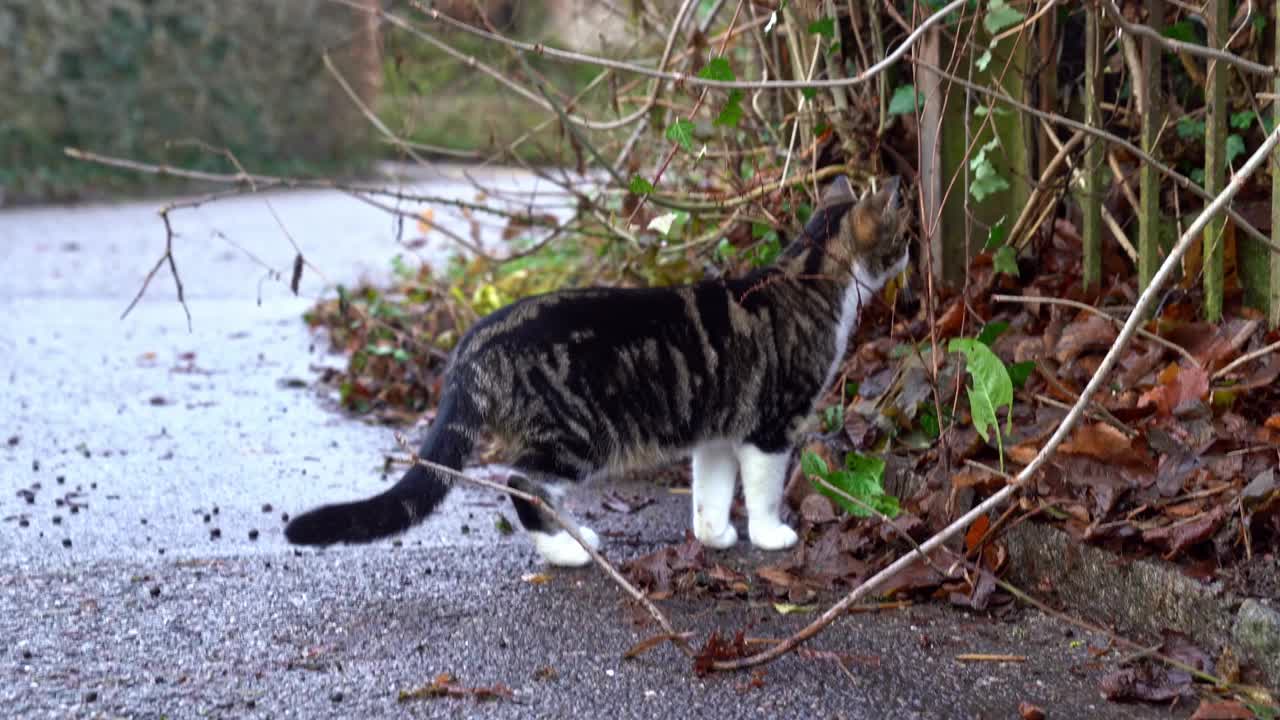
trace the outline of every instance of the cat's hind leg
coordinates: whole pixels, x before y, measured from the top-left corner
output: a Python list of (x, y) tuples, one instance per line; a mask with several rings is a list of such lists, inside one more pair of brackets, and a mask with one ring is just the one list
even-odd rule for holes
[(786, 478), (786, 472), (791, 455), (790, 448), (779, 452), (766, 452), (750, 442), (739, 447), (737, 453), (743, 479), (743, 494), (748, 517), (748, 531), (751, 542), (757, 547), (768, 550), (777, 550), (791, 547), (798, 539), (796, 532), (780, 520), (781, 504)]
[(695, 537), (705, 546), (718, 549), (732, 547), (737, 541), (738, 535), (730, 520), (730, 511), (735, 489), (739, 463), (732, 446), (727, 443), (716, 443), (695, 447), (692, 453), (692, 524)]
[[(543, 508), (525, 499), (512, 496), (512, 500), (517, 516), (529, 535), (539, 553), (548, 564), (559, 566), (583, 566), (592, 561), (589, 552)], [(568, 475), (546, 470), (547, 465), (534, 458), (523, 458), (514, 465), (517, 473), (509, 479), (508, 486), (536, 497), (546, 506), (554, 508), (557, 514), (567, 522), (574, 522), (561, 507), (559, 486)], [(598, 535), (587, 526), (575, 525), (577, 531), (592, 549), (599, 549), (600, 543)]]

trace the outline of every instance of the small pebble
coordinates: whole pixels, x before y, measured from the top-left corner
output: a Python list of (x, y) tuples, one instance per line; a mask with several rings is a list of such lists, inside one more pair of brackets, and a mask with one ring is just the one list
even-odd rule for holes
[(70, 506), (69, 511), (72, 514), (78, 514), (79, 510), (79, 506)]
[(145, 517), (140, 519), (140, 523), (143, 525), (147, 525), (149, 521)]
[(63, 475), (58, 475), (56, 478), (56, 482), (59, 484), (65, 484), (65, 476)]
[(150, 594), (153, 598), (161, 596), (161, 589), (158, 585), (150, 587)]
[(330, 696), (330, 700), (335, 703), (340, 703), (343, 699), (343, 693), (340, 691), (334, 691)]
[(288, 522), (289, 520), (289, 514), (286, 512), (281, 514), (281, 521), (284, 522)]
[(273, 511), (273, 506), (269, 503), (267, 503), (262, 506), (262, 513), (269, 513)]
[(211, 539), (215, 540), (221, 537), (221, 533), (220, 529), (215, 527), (210, 530), (210, 535)]
[(84, 696), (84, 703), (90, 703), (95, 702), (98, 698), (98, 693), (95, 691), (88, 691)]
[(212, 509), (212, 514), (215, 515), (219, 514), (219, 510), (218, 506), (215, 505)]
[(38, 460), (33, 460), (32, 463), (32, 470), (37, 473), (40, 469), (40, 464)]
[(52, 518), (52, 523), (55, 525), (60, 525), (62, 521), (62, 518), (58, 515), (54, 515)]
[(63, 547), (68, 548), (72, 547), (72, 540), (69, 538), (63, 538), (62, 543)]
[(210, 514), (207, 513), (203, 515), (203, 522), (206, 523), (210, 523), (212, 518)]
[(460, 529), (461, 533), (464, 535), (470, 534), (470, 528), (467, 524), (463, 524)]
[(7, 443), (11, 447), (18, 445), (20, 441), (20, 437), (15, 435), (8, 438)]
[(24, 528), (29, 526), (29, 521), (25, 518), (20, 518), (18, 522), (19, 526)]
[(248, 533), (248, 538), (253, 541), (257, 539), (259, 535), (259, 531), (256, 529), (250, 529)]
[(95, 482), (91, 482), (90, 484), (90, 488), (93, 489), (97, 489), (97, 483)]
[(21, 655), (24, 660), (28, 660), (32, 659), (33, 653), (28, 649), (23, 649)]

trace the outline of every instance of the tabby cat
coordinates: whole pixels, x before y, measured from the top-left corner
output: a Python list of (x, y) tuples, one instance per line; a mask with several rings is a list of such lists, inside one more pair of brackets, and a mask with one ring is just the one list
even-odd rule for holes
[[(702, 545), (728, 549), (738, 538), (729, 516), (737, 475), (741, 472), (750, 541), (759, 548), (777, 550), (793, 546), (798, 534), (779, 517), (786, 472), (803, 425), (837, 373), (860, 313), (887, 282), (906, 268), (908, 253), (896, 176), (858, 201), (846, 177), (838, 176), (826, 189), (802, 236), (790, 244), (773, 265), (738, 279), (719, 279), (673, 288), (568, 290), (524, 299), (482, 318), (460, 341), (451, 359), (437, 413), (418, 454), (421, 458), (459, 470), (485, 430), (513, 449), (510, 485), (555, 504), (558, 483), (587, 479), (692, 454), (692, 530)], [(449, 478), (418, 464), (389, 490), (363, 501), (320, 507), (294, 518), (284, 530), (289, 542), (302, 545), (366, 542), (405, 531), (429, 515), (447, 494)], [(533, 503), (513, 497), (516, 513), (544, 560), (556, 566), (589, 563), (589, 553)], [(594, 548), (600, 540), (588, 527), (577, 528)]]

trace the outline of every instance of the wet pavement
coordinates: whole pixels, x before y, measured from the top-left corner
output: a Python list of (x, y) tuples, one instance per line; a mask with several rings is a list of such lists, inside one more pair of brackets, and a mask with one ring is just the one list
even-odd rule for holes
[[(1038, 613), (1022, 610), (1001, 621), (936, 605), (857, 615), (841, 620), (800, 653), (753, 673), (696, 678), (688, 661), (668, 646), (625, 661), (624, 650), (657, 630), (595, 569), (546, 570), (523, 537), (499, 532), (498, 516), (514, 519), (505, 499), (489, 491), (459, 487), (433, 518), (395, 543), (295, 553), (282, 539), (283, 515), (329, 501), (362, 497), (384, 486), (383, 459), (397, 450), (391, 430), (343, 416), (316, 380), (318, 367), (342, 364), (301, 322), (301, 313), (333, 283), (387, 275), (399, 228), (385, 213), (336, 192), (295, 192), (231, 200), (175, 215), (175, 249), (193, 318), (190, 332), (165, 271), (129, 318), (119, 317), (164, 245), (157, 201), (125, 205), (0, 211), (0, 711), (10, 717), (698, 717), (1016, 718), (1019, 702), (1034, 702), (1054, 717), (1169, 717), (1189, 712), (1105, 703), (1098, 695), (1098, 678), (1107, 668), (1088, 649), (1106, 644)], [(607, 554), (618, 562), (683, 538), (688, 498), (656, 485), (628, 482), (618, 491), (656, 499), (637, 513), (611, 512), (595, 486), (572, 492), (568, 507), (602, 534)], [(782, 638), (812, 616), (780, 616), (771, 606), (707, 599), (664, 602), (679, 629)], [(512, 699), (397, 699), (447, 671), (463, 686), (505, 685)], [(323, 275), (307, 270), (298, 299), (262, 263), (287, 274), (294, 254), (281, 223)], [(960, 662), (962, 652), (1025, 655), (1020, 663)], [(723, 559), (745, 569), (762, 560), (758, 552), (740, 546)], [(438, 180), (429, 190), (467, 198), (475, 192), (454, 180)], [(436, 261), (448, 247), (438, 236), (417, 254)], [(529, 575), (546, 571), (548, 582), (530, 582)]]

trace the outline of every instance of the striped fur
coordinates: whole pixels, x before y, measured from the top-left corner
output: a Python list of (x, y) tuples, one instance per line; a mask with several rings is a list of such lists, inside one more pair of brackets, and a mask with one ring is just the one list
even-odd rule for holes
[[(722, 279), (673, 288), (571, 290), (524, 299), (479, 320), (454, 350), (438, 414), (419, 455), (456, 469), (484, 431), (492, 432), (511, 450), (512, 484), (554, 503), (553, 485), (645, 466), (692, 453), (694, 457), (694, 530), (699, 539), (713, 547), (731, 546), (737, 537), (727, 515), (737, 473), (742, 472), (751, 541), (764, 548), (787, 547), (796, 536), (778, 517), (786, 465), (801, 429), (838, 370), (861, 309), (907, 263), (896, 177), (879, 192), (856, 200), (846, 178), (840, 176), (828, 187), (803, 236), (791, 244), (774, 265), (739, 279)], [(367, 541), (407, 529), (427, 515), (446, 493), (446, 479), (420, 467), (410, 470), (396, 486), (370, 500), (321, 508), (298, 517), (285, 530), (290, 543), (306, 544)], [(571, 565), (588, 562), (588, 553), (530, 503), (516, 501), (516, 513), (549, 563)]]

